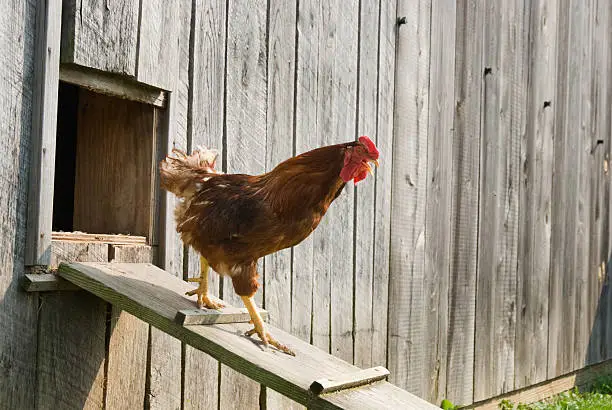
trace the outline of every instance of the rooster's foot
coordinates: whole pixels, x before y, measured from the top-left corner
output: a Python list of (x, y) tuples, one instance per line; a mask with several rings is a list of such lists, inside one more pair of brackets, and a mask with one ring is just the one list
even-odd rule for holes
[(254, 328), (244, 333), (246, 336), (250, 336), (256, 333), (262, 341), (265, 346), (272, 345), (280, 351), (292, 356), (295, 356), (295, 353), (287, 346), (282, 344), (276, 340), (271, 336), (269, 332), (266, 332), (263, 326), (260, 327), (256, 326)]

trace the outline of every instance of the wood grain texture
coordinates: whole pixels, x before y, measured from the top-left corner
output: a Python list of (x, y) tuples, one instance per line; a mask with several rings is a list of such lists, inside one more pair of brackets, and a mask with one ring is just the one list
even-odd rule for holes
[(166, 93), (156, 88), (143, 86), (128, 78), (78, 66), (68, 65), (61, 65), (59, 73), (59, 80), (99, 93), (120, 98), (127, 99), (153, 105), (162, 108), (166, 106)]
[[(354, 251), (354, 265), (353, 315), (354, 319), (353, 328), (353, 363), (360, 367), (372, 366), (373, 332), (373, 312), (374, 264), (374, 255), (375, 193), (378, 180), (368, 179), (355, 187)], [(357, 135), (366, 135), (376, 142), (378, 135), (377, 124), (378, 94), (378, 59), (380, 3), (375, 1), (364, 1), (360, 3), (359, 30), (358, 92)], [(388, 162), (383, 165), (389, 166)]]
[[(41, 295), (38, 336), (37, 366), (38, 370), (36, 389), (37, 409), (47, 409), (53, 406), (90, 409), (102, 408), (104, 404), (105, 370), (106, 302), (83, 292), (58, 292)], [(106, 262), (108, 258), (108, 246), (104, 244), (70, 243), (53, 241), (51, 263), (57, 265), (63, 262), (92, 261)], [(82, 360), (85, 354), (88, 360)]]
[(191, 2), (187, 0), (150, 0), (141, 2), (139, 26), (138, 48), (136, 70), (136, 79), (140, 82), (171, 91), (176, 91), (178, 69), (180, 58), (180, 39), (182, 23), (189, 24), (190, 20), (184, 21), (180, 14), (183, 7), (191, 7)]
[[(109, 307), (111, 311), (107, 357), (106, 384), (105, 404), (106, 408), (142, 408), (144, 404), (147, 367), (147, 357), (149, 330), (148, 324), (128, 313), (112, 305)], [(152, 259), (151, 246), (141, 246), (111, 245), (109, 249), (109, 262), (151, 263)]]
[(338, 395), (320, 396), (314, 403), (308, 389), (313, 381), (323, 378), (333, 378), (356, 372), (360, 369), (288, 334), (270, 325), (270, 331), (296, 349), (296, 356), (291, 356), (272, 349), (262, 349), (260, 343), (254, 343), (252, 339), (241, 335), (251, 324), (231, 324), (185, 327), (173, 321), (176, 312), (192, 304), (184, 294), (191, 286), (150, 264), (90, 263), (60, 265), (59, 274), (63, 277), (171, 335), (213, 356), (243, 374), (278, 391), (303, 404), (311, 404), (315, 408), (336, 408), (329, 405), (338, 400), (344, 402), (346, 408), (374, 408), (386, 399), (402, 408), (431, 408), (435, 407), (405, 391), (384, 382), (376, 383), (377, 389), (354, 389)]
[(435, 67), (430, 72), (428, 125), (427, 180), (425, 247), (424, 305), (425, 313), (425, 349), (423, 383), (424, 398), (433, 403), (437, 403), (446, 397), (446, 381), (447, 371), (449, 304), (450, 272), (451, 216), (453, 161), (454, 93), (455, 57), (454, 53), (456, 16), (455, 1), (432, 1), (431, 12), (430, 67)]
[[(189, 145), (192, 149), (202, 146), (218, 150), (220, 154), (217, 160), (218, 169), (223, 169), (224, 108), (226, 17), (226, 6), (224, 1), (208, 2), (198, 0), (193, 3), (191, 25), (192, 25), (191, 54), (188, 58), (191, 62), (189, 81), (188, 130)], [(184, 345), (184, 361), (183, 404), (186, 409), (216, 408), (218, 404), (218, 375), (220, 364), (213, 358), (188, 345)], [(200, 271), (199, 256), (193, 249), (189, 249), (187, 256), (186, 277), (198, 277)], [(219, 296), (219, 277), (212, 269), (209, 273), (209, 294)]]
[[(181, 0), (175, 3), (174, 10), (165, 10), (156, 18), (172, 31), (169, 34), (171, 41), (166, 43), (164, 33), (154, 34), (161, 36), (149, 44), (149, 52), (164, 52), (166, 47), (175, 47), (175, 61), (165, 60), (167, 68), (172, 71), (171, 77), (166, 77), (167, 73), (161, 73), (151, 67), (151, 78), (155, 76), (162, 81), (172, 81), (172, 84), (166, 84), (174, 91), (169, 95), (168, 107), (160, 123), (162, 135), (166, 136), (165, 141), (159, 141), (161, 146), (160, 150), (163, 157), (174, 148), (188, 150), (189, 84), (189, 58), (191, 27), (191, 1)], [(183, 350), (180, 341), (150, 326), (149, 347), (148, 389), (144, 402), (152, 409), (179, 409), (182, 405), (181, 401), (183, 392), (182, 377)], [(162, 193), (160, 211), (160, 264), (171, 275), (183, 278), (184, 272), (184, 247), (177, 233), (174, 218), (174, 210), (178, 199), (169, 193)], [(156, 165), (162, 159), (157, 158)], [(155, 33), (155, 28), (149, 28)], [(172, 17), (176, 21), (169, 21)]]
[(136, 0), (111, 0), (102, 2), (97, 0), (67, 0), (63, 2), (62, 26), (61, 63), (72, 63), (109, 72), (131, 76), (135, 76), (138, 34), (139, 8), (140, 2)]
[[(271, 0), (268, 5), (267, 105), (266, 124), (266, 171), (270, 171), (279, 163), (293, 156), (294, 144), (294, 122), (296, 26), (297, 1), (295, 5), (280, 0)], [(292, 314), (292, 249), (285, 249), (265, 257), (265, 275), (263, 279), (263, 304), (270, 314), (269, 323), (287, 332), (291, 332)], [(272, 409), (276, 408), (283, 409), (304, 408), (295, 402), (270, 389), (265, 390), (266, 407)]]
[(590, 246), (589, 269), (589, 284), (591, 300), (590, 311), (592, 315), (590, 319), (591, 326), (586, 360), (584, 364), (592, 364), (597, 363), (610, 357), (606, 332), (607, 326), (606, 322), (608, 307), (612, 301), (608, 292), (609, 288), (606, 284), (606, 267), (609, 256), (609, 236), (610, 216), (608, 211), (610, 199), (609, 171), (606, 170), (606, 163), (609, 159), (610, 143), (610, 122), (604, 108), (610, 105), (612, 94), (610, 87), (609, 77), (611, 68), (609, 59), (610, 51), (606, 45), (610, 40), (612, 34), (608, 28), (611, 22), (612, 13), (612, 5), (596, 1), (595, 18), (592, 22), (593, 62), (592, 70), (593, 130), (593, 146), (591, 153), (593, 160), (590, 167), (590, 174), (592, 179), (591, 192), (593, 205), (590, 210), (590, 222), (593, 241)]
[(518, 260), (517, 285), (517, 310), (515, 364), (515, 388), (520, 388), (546, 380), (548, 338), (548, 305), (551, 234), (550, 220), (553, 179), (553, 157), (554, 113), (550, 106), (544, 103), (554, 101), (556, 77), (556, 53), (557, 11), (556, 4), (542, 1), (531, 4), (529, 58), (528, 62), (529, 80), (527, 107), (527, 131), (521, 139), (521, 163), (519, 232), (520, 242)]
[(151, 173), (151, 162), (155, 129), (153, 107), (139, 103), (125, 100), (120, 102), (110, 97), (80, 89), (79, 100), (76, 173), (75, 186), (74, 229), (92, 233), (110, 233), (149, 236), (150, 217)]
[(34, 89), (32, 113), (32, 132), (28, 203), (28, 218), (26, 254), (26, 265), (43, 265), (49, 263), (50, 255), (53, 210), (52, 202), (47, 199), (53, 197), (53, 186), (55, 167), (55, 146), (57, 122), (59, 63), (61, 28), (61, 1), (55, 0), (40, 4), (36, 12), (36, 39), (35, 58), (37, 62), (34, 78)]
[[(525, 73), (529, 11), (523, 7), (522, 2), (499, 4), (488, 3), (485, 12), (485, 46), (483, 56), (484, 71), (481, 153), (480, 194), (480, 217), (476, 317), (475, 352), (474, 399), (478, 400), (512, 390), (514, 385), (514, 365), (516, 314), (516, 297), (520, 161), (520, 142), (525, 129), (525, 115), (527, 79)], [(511, 35), (510, 27), (521, 35)]]
[(568, 95), (568, 67), (567, 63), (569, 50), (568, 38), (569, 34), (569, 0), (559, 3), (557, 39), (557, 73), (554, 127), (556, 136), (553, 147), (554, 165), (553, 173), (555, 179), (553, 184), (551, 214), (551, 264), (550, 271), (548, 360), (547, 377), (552, 378), (568, 372), (571, 368), (569, 359), (564, 352), (571, 354), (571, 347), (572, 343), (568, 338), (574, 336), (569, 334), (568, 329), (573, 329), (573, 322), (574, 318), (573, 303), (565, 303), (565, 298), (573, 298), (573, 277), (565, 276), (573, 272), (565, 270), (565, 259), (567, 248), (574, 245), (566, 242), (573, 240), (570, 233), (570, 238), (566, 238), (566, 231), (573, 230), (575, 224), (573, 220), (566, 222), (565, 207), (569, 207), (576, 198), (568, 198), (568, 188), (572, 182), (573, 167), (571, 172), (568, 164), (569, 158), (573, 156), (567, 149), (567, 108), (569, 104)]
[(430, 23), (431, 1), (399, 2), (397, 16), (406, 17), (406, 23), (398, 27), (396, 63), (396, 85), (394, 119), (392, 204), (391, 213), (392, 224), (391, 233), (389, 286), (388, 365), (391, 374), (389, 381), (421, 397), (427, 397), (423, 376), (425, 372), (425, 291), (424, 287), (425, 261), (425, 224), (428, 134), (430, 55)]
[(0, 233), (0, 326), (8, 331), (0, 331), (0, 402), (11, 403), (15, 407), (34, 408), (36, 399), (32, 389), (36, 382), (36, 364), (34, 359), (37, 349), (37, 298), (22, 292), (17, 283), (24, 273), (29, 165), (30, 160), (31, 122), (33, 98), (33, 86), (36, 9), (36, 1), (17, 0), (1, 3), (0, 8), (0, 47), (3, 51), (3, 62), (0, 66), (0, 147)]
[[(267, 74), (267, 42), (266, 37), (267, 25), (267, 5), (266, 1), (249, 2), (242, 0), (235, 0), (228, 3), (227, 41), (226, 50), (226, 144), (228, 148), (226, 169), (228, 173), (236, 173), (259, 174), (265, 172), (266, 152)], [(259, 407), (260, 386), (225, 366), (221, 366), (220, 392), (220, 407), (225, 408), (232, 405), (236, 405), (246, 409)], [(237, 305), (242, 303), (236, 294), (230, 280), (223, 280), (223, 299), (229, 303)], [(265, 275), (262, 259), (258, 262), (259, 282), (261, 284)], [(253, 297), (259, 307), (263, 301), (263, 293), (261, 289)]]
[(383, 162), (376, 172), (374, 213), (374, 233), (372, 299), (372, 320), (371, 361), (373, 365), (381, 365), (387, 362), (387, 346), (388, 304), (391, 218), (391, 197), (393, 162), (393, 139), (395, 67), (396, 25), (396, 1), (385, 0), (381, 2), (379, 19), (380, 25), (378, 60), (378, 95), (376, 144)]
[(474, 346), (476, 295), (476, 278), (478, 243), (481, 113), (481, 87), (483, 68), (482, 54), (483, 46), (483, 28), (484, 8), (481, 2), (469, 0), (457, 1), (456, 18), (455, 74), (455, 109), (453, 147), (453, 154), (451, 244), (448, 347), (446, 391), (447, 398), (455, 403), (471, 403), (473, 399)]

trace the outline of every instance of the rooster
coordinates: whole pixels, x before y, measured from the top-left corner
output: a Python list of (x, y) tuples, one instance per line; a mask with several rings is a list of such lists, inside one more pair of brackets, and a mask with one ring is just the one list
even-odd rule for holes
[(318, 225), (332, 202), (339, 196), (348, 181), (356, 183), (366, 178), (368, 172), (373, 174), (370, 162), (378, 166), (379, 151), (369, 137), (363, 136), (356, 141), (318, 148), (286, 160), (267, 173), (255, 176), (243, 174), (223, 174), (214, 170), (217, 154), (214, 150), (196, 149), (190, 156), (176, 149), (160, 163), (162, 188), (171, 192), (181, 199), (175, 210), (176, 228), (183, 242), (197, 251), (200, 256), (200, 271), (199, 286), (187, 295), (197, 295), (197, 305), (201, 308), (218, 309), (224, 306), (208, 298), (208, 271), (210, 266), (219, 274), (231, 278), (234, 290), (240, 296), (250, 315), (254, 328), (245, 333), (248, 337), (256, 333), (265, 346), (269, 344), (288, 354), (295, 355), (290, 349), (276, 340), (268, 333), (252, 299), (258, 288), (257, 260), (261, 257), (298, 244), (310, 235)]

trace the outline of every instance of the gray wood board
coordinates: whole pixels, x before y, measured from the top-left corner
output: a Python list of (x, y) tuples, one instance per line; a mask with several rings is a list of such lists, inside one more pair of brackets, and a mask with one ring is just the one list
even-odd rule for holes
[[(476, 318), (475, 349), (474, 399), (479, 400), (512, 390), (514, 385), (514, 362), (516, 318), (516, 284), (517, 268), (520, 156), (520, 141), (525, 129), (525, 115), (527, 78), (525, 74), (528, 12), (518, 3), (489, 3), (485, 11), (485, 46), (483, 54), (484, 67), (480, 187), (480, 216)], [(510, 26), (517, 30), (518, 35), (511, 35)]]
[(55, 146), (57, 122), (59, 62), (61, 27), (61, 0), (54, 0), (39, 4), (36, 15), (36, 39), (35, 58), (37, 62), (34, 74), (34, 88), (32, 114), (32, 128), (30, 172), (28, 202), (28, 224), (27, 228), (26, 265), (46, 265), (50, 260), (51, 235), (53, 211), (52, 207), (53, 185), (55, 170)]
[(556, 65), (557, 10), (555, 4), (544, 1), (532, 3), (529, 29), (531, 39), (528, 64), (529, 80), (527, 107), (527, 131), (521, 139), (521, 159), (519, 234), (521, 241), (519, 248), (517, 282), (517, 310), (515, 364), (515, 388), (520, 388), (546, 380), (547, 371), (548, 327), (549, 307), (548, 303), (551, 242), (551, 201), (553, 181), (554, 108), (550, 106), (555, 97)]
[(425, 233), (428, 132), (430, 57), (430, 25), (431, 1), (422, 0), (418, 2), (398, 2), (398, 16), (406, 16), (406, 23), (398, 26), (396, 65), (396, 83), (393, 150), (393, 174), (391, 214), (392, 221), (391, 232), (389, 287), (388, 366), (391, 373), (389, 381), (422, 397), (427, 397), (426, 383), (422, 376), (429, 370), (426, 366), (425, 333), (426, 322), (425, 307)]
[(140, 0), (115, 0), (102, 2), (97, 0), (64, 0), (63, 4), (62, 25), (61, 62), (66, 63), (72, 63), (109, 72), (131, 76), (135, 76), (137, 50), (139, 13)]
[[(212, 355), (239, 372), (287, 395), (300, 403), (308, 404), (312, 397), (307, 393), (313, 380), (337, 377), (360, 369), (324, 352), (272, 326), (269, 330), (296, 351), (295, 357), (279, 352), (272, 348), (263, 349), (260, 344), (241, 334), (251, 326), (246, 324), (231, 324), (204, 326), (182, 326), (174, 322), (176, 312), (187, 307), (192, 303), (184, 294), (191, 286), (150, 264), (96, 263), (61, 264), (58, 272), (61, 276), (118, 307), (193, 346)], [(329, 401), (339, 400), (344, 401), (347, 395), (351, 395), (353, 401), (347, 401), (348, 408), (361, 404), (368, 409), (385, 399), (365, 389), (362, 395), (358, 389), (327, 397), (321, 396), (311, 404), (329, 408)], [(384, 382), (380, 386), (383, 391), (391, 389), (395, 400), (406, 408), (419, 405), (425, 408), (436, 408), (409, 393), (393, 387)]]
[(1, 2), (0, 7), (0, 47), (3, 51), (3, 62), (0, 66), (0, 136), (0, 217), (0, 312), (0, 327), (5, 330), (0, 333), (0, 359), (3, 381), (0, 385), (0, 402), (11, 403), (16, 407), (35, 408), (35, 396), (31, 387), (36, 385), (37, 317), (38, 299), (20, 290), (18, 283), (24, 272), (26, 235), (27, 203), (31, 132), (31, 119), (33, 106), (33, 75), (35, 67), (34, 53), (35, 43), (36, 1), (31, 1)]
[[(80, 291), (78, 292), (62, 292), (41, 294), (38, 340), (38, 349), (36, 358), (38, 371), (36, 389), (37, 407), (43, 409), (48, 408), (49, 402), (62, 407), (91, 409), (102, 408), (104, 404), (106, 353), (105, 349), (107, 304), (102, 300)], [(108, 246), (103, 244), (69, 243), (53, 241), (52, 246), (52, 260), (58, 263), (69, 261), (97, 261), (106, 262), (108, 258)], [(88, 360), (82, 360), (85, 351)]]
[(424, 383), (423, 397), (436, 404), (446, 397), (446, 387), (448, 340), (448, 321), (451, 251), (450, 253), (451, 236), (453, 157), (453, 138), (454, 116), (455, 35), (456, 13), (454, 0), (432, 1), (431, 12), (430, 67), (435, 67), (431, 70), (429, 81), (428, 145), (427, 158), (425, 256), (424, 290), (425, 330), (423, 343), (425, 348), (425, 372), (422, 376)]
[(473, 401), (474, 347), (478, 239), (481, 112), (481, 93), (483, 66), (482, 56), (484, 7), (481, 1), (463, 0), (457, 3), (457, 16), (455, 56), (455, 115), (453, 147), (452, 216), (451, 224), (452, 234), (451, 244), (448, 345), (446, 395), (454, 403), (469, 403)]

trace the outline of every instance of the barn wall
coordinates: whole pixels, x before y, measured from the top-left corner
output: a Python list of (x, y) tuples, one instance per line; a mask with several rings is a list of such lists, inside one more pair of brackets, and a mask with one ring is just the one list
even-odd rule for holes
[[(167, 150), (205, 145), (219, 149), (224, 172), (264, 172), (288, 157), (321, 145), (347, 141), (366, 133), (378, 144), (382, 159), (376, 175), (355, 187), (347, 186), (315, 233), (299, 246), (265, 258), (259, 265), (263, 286), (256, 298), (270, 313), (272, 323), (329, 352), (362, 367), (385, 364), (391, 371), (390, 381), (435, 403), (446, 397), (457, 403), (470, 403), (548, 379), (612, 357), (612, 300), (608, 264), (611, 249), (609, 152), (612, 141), (610, 120), (612, 8), (607, 2), (588, 0), (485, 2), (476, 0), (319, 2), (173, 0), (172, 7), (165, 2), (63, 0), (62, 61), (126, 76), (170, 92), (159, 131), (168, 135)], [(200, 352), (87, 294), (27, 296), (17, 291), (17, 278), (22, 275), (32, 95), (35, 2), (13, 0), (0, 15), (0, 46), (12, 56), (0, 69), (2, 92), (0, 207), (1, 244), (0, 331), (0, 402), (19, 408), (43, 408), (60, 401), (67, 408), (118, 408), (129, 397), (130, 406), (163, 409), (197, 408), (288, 408), (298, 405), (251, 381)], [(179, 242), (171, 218), (166, 218), (159, 262), (171, 274), (185, 278), (198, 274), (198, 257)], [(89, 259), (151, 260), (150, 252), (90, 247), (76, 253)], [(216, 278), (212, 281), (213, 292), (238, 305), (230, 284)], [(176, 200), (170, 195), (163, 198), (162, 212), (171, 215)]]
[(38, 300), (19, 291), (18, 279), (24, 273), (25, 237), (32, 108), (33, 93), (35, 1), (13, 0), (0, 4), (0, 47), (4, 56), (0, 71), (0, 330), (0, 403), (16, 403), (20, 408), (34, 408), (36, 397), (32, 387), (36, 385), (37, 317)]

